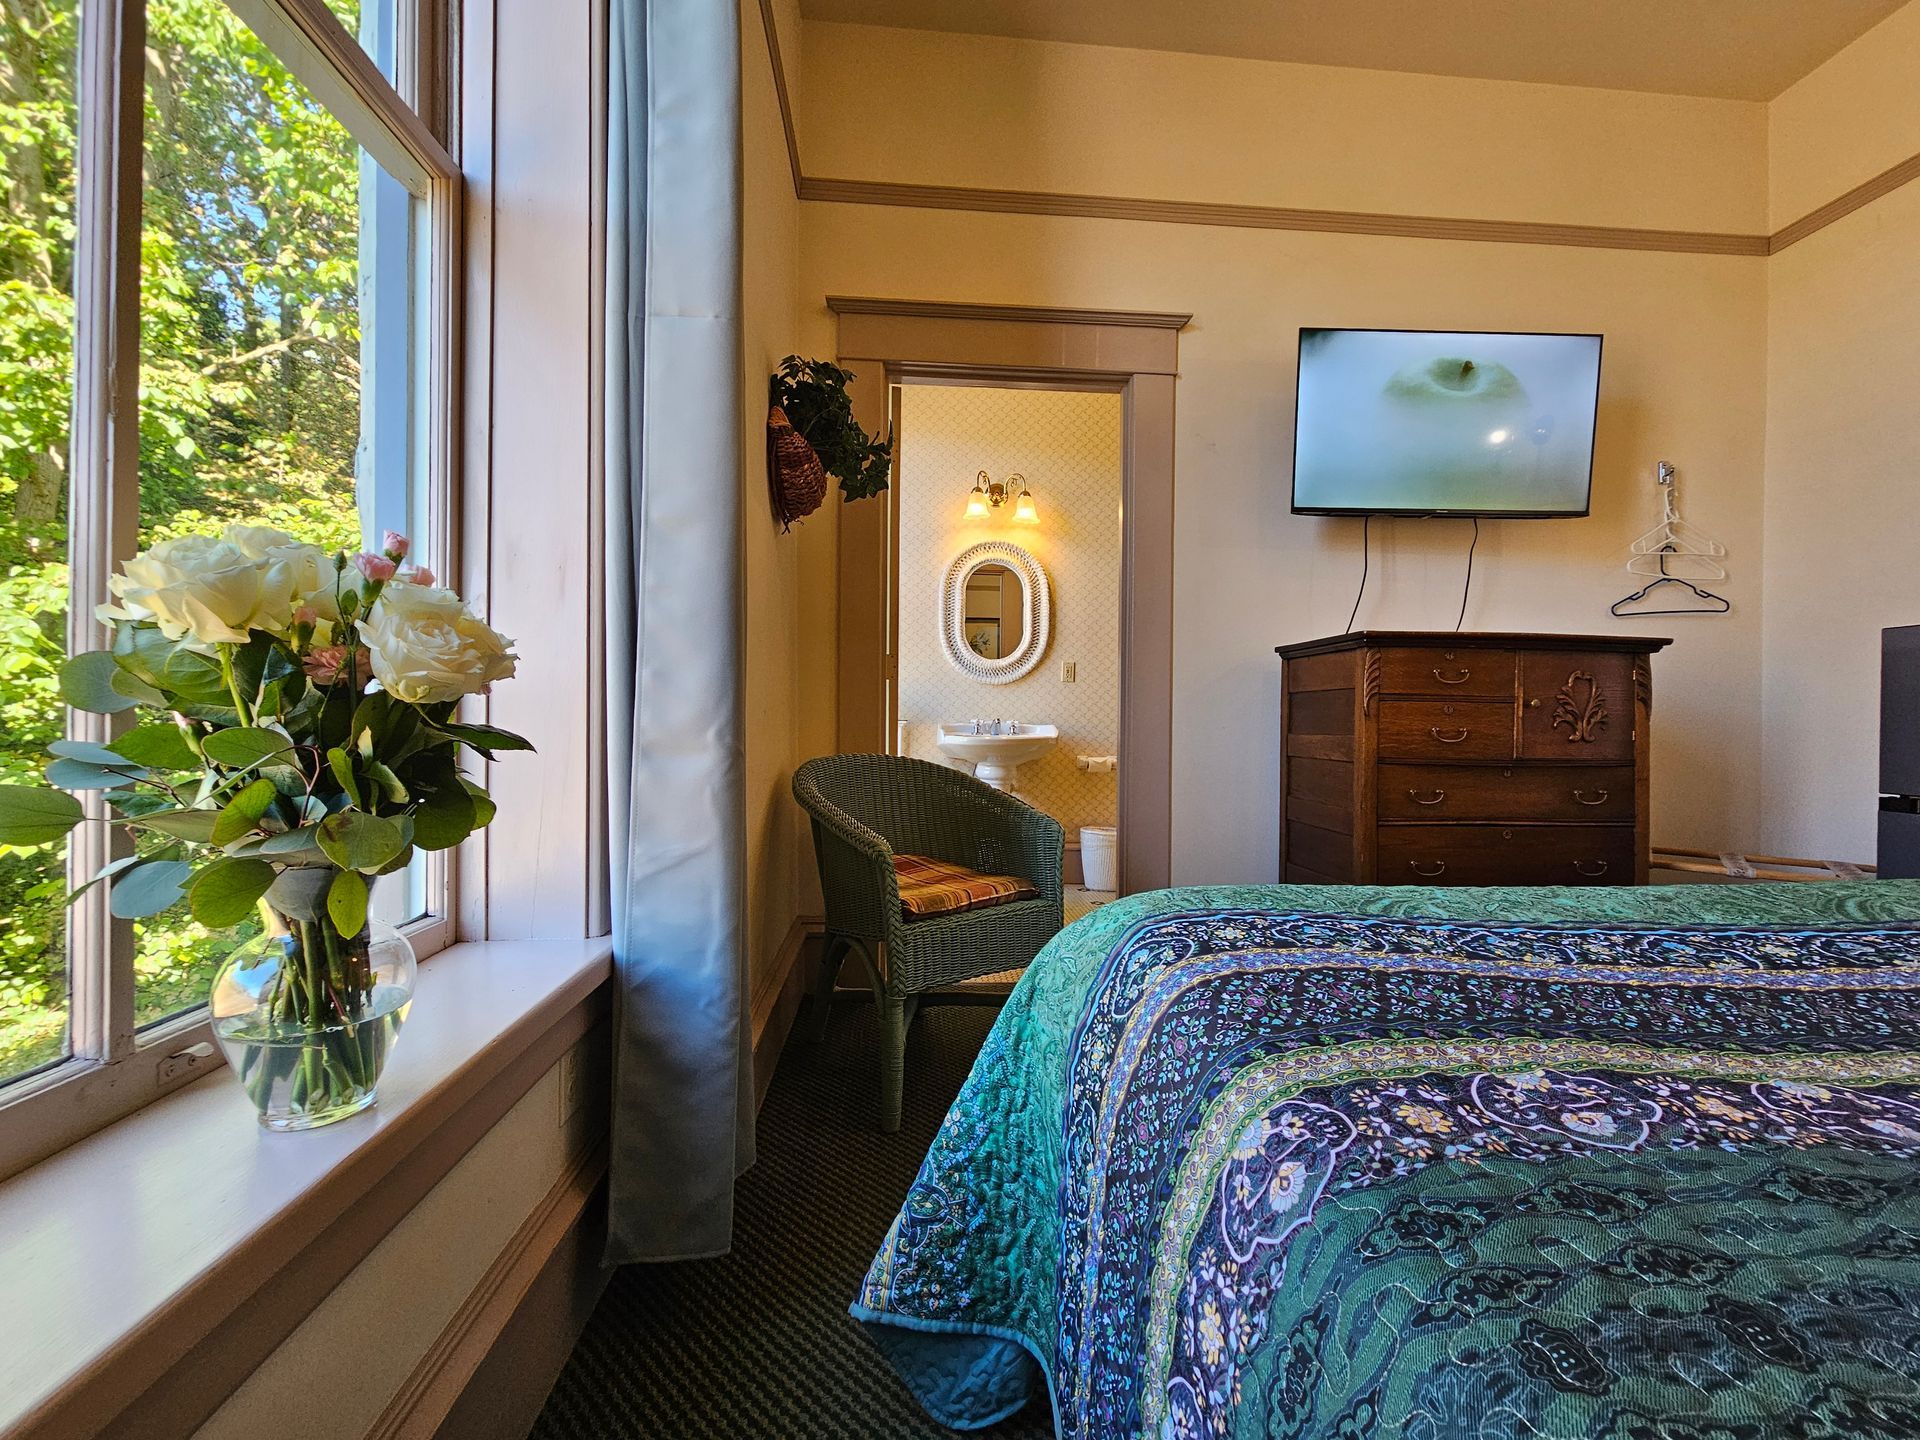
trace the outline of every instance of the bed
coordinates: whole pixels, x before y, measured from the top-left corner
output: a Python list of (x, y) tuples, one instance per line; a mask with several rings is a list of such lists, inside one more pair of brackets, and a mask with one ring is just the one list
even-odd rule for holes
[(1030, 1403), (1050, 1406), (1062, 1439), (1409, 1436), (1409, 1440), (1722, 1440), (1920, 1435), (1920, 881), (1588, 890), (1221, 888), (1159, 892), (1108, 905), (1058, 935), (1011, 994), (851, 1308), (933, 1418), (958, 1430), (988, 1426)]

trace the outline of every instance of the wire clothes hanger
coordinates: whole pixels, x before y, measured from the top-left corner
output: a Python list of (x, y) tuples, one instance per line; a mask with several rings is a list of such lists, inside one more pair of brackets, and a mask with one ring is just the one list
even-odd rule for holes
[(1656, 482), (1662, 494), (1663, 520), (1632, 543), (1627, 569), (1632, 573), (1664, 579), (1722, 580), (1728, 576), (1720, 561), (1726, 558), (1728, 549), (1680, 516), (1675, 466), (1664, 460), (1657, 463)]
[[(1643, 616), (1726, 613), (1732, 609), (1731, 602), (1724, 597), (1701, 588), (1690, 580), (1682, 577), (1663, 574), (1637, 591), (1615, 602), (1610, 607), (1610, 613), (1616, 616)], [(1667, 585), (1680, 586), (1704, 603), (1657, 609), (1627, 609), (1653, 591)], [(1669, 557), (1663, 552), (1656, 557), (1663, 562)]]
[[(1647, 615), (1722, 614), (1732, 610), (1728, 598), (1702, 588), (1694, 581), (1724, 579), (1728, 573), (1720, 563), (1728, 554), (1727, 548), (1680, 517), (1675, 466), (1664, 460), (1657, 462), (1656, 482), (1662, 494), (1662, 522), (1633, 542), (1627, 568), (1630, 574), (1653, 577), (1648, 584), (1610, 605), (1610, 614), (1621, 617)], [(1631, 609), (1655, 591), (1671, 586), (1679, 586), (1699, 602), (1661, 608)]]

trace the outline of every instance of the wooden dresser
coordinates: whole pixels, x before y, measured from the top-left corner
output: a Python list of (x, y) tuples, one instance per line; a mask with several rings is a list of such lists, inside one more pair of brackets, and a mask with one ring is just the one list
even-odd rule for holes
[(1672, 642), (1650, 637), (1364, 631), (1277, 648), (1283, 660), (1280, 876), (1284, 882), (1453, 885), (1646, 884), (1648, 864), (1648, 728), (1651, 705), (1651, 653)]

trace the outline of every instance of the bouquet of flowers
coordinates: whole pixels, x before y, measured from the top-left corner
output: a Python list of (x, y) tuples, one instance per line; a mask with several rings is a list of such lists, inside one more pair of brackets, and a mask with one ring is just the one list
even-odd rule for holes
[(113, 630), (110, 649), (73, 656), (61, 670), (61, 693), (73, 708), (99, 713), (150, 712), (107, 744), (56, 741), (45, 773), (52, 788), (0, 785), (0, 841), (24, 845), (57, 841), (88, 816), (71, 791), (100, 791), (99, 819), (133, 832), (132, 853), (113, 860), (78, 892), (105, 881), (115, 916), (148, 917), (185, 900), (195, 919), (212, 928), (234, 926), (260, 906), (270, 934), (249, 954), (244, 947), (214, 981), (214, 1028), (270, 1124), (299, 1129), (365, 1106), (404, 1006), (412, 965), (387, 976), (368, 923), (370, 882), (407, 866), (417, 851), (447, 850), (493, 819), (493, 801), (459, 769), (463, 746), (487, 755), (532, 747), (512, 732), (454, 719), (459, 700), (515, 673), (513, 648), (428, 571), (408, 564), (409, 540), (389, 531), (378, 553), (331, 554), (270, 527), (234, 525), (217, 534), (165, 540), (125, 563), (98, 615)]

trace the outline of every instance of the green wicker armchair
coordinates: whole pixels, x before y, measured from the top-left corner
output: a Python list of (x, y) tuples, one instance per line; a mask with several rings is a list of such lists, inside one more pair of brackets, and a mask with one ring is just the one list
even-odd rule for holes
[[(961, 771), (920, 760), (884, 755), (838, 755), (808, 761), (796, 771), (792, 791), (811, 819), (826, 911), (827, 944), (815, 1007), (817, 1032), (822, 1034), (837, 974), (849, 950), (861, 956), (874, 992), (882, 1034), (882, 1130), (892, 1133), (900, 1124), (905, 1038), (920, 996), (930, 990), (1027, 964), (1062, 926), (1063, 830), (1055, 819)], [(980, 872), (1021, 877), (1039, 888), (1039, 896), (936, 917), (906, 919), (901, 906), (894, 855), (920, 855)]]

